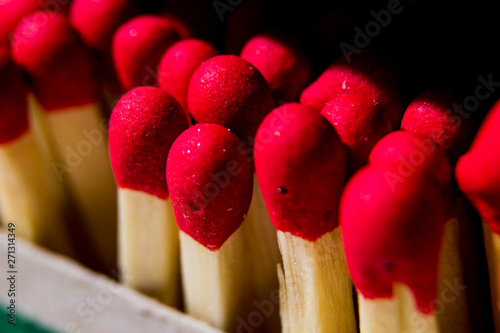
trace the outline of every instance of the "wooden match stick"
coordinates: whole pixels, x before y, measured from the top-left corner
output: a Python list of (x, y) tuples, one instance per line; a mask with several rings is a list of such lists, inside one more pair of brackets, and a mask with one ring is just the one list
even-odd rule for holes
[(451, 192), (451, 169), (445, 156), (430, 138), (409, 132), (397, 131), (386, 136), (375, 146), (370, 155), (370, 163), (355, 174), (346, 187), (341, 200), (340, 219), (347, 262), (351, 276), (358, 291), (360, 326), (362, 332), (470, 332), (468, 306), (463, 289), (450, 300), (449, 296), (449, 285), (454, 283), (463, 288), (463, 271), (457, 249), (456, 220), (450, 220), (452, 207)]
[(12, 60), (8, 49), (0, 45), (0, 168), (1, 172), (0, 183), (0, 214), (6, 228), (8, 222), (14, 222), (16, 235), (25, 238), (50, 249), (69, 256), (73, 256), (74, 252), (68, 236), (68, 230), (65, 224), (65, 202), (63, 189), (57, 181), (50, 168), (48, 162), (44, 157), (29, 123), (27, 104), (28, 86), (24, 80), (22, 71)]
[(247, 214), (252, 196), (253, 168), (247, 157), (238, 151), (241, 141), (228, 129), (216, 124), (198, 124), (183, 132), (172, 145), (167, 162), (167, 180), (177, 223), (180, 229), (180, 242), (184, 299), (187, 313), (225, 331), (236, 332), (239, 318), (247, 318), (252, 294), (249, 268), (244, 234), (241, 225)]
[[(14, 58), (29, 74), (35, 97), (31, 96), (29, 105), (31, 116), (39, 122), (34, 125), (41, 128), (44, 136), (40, 139), (49, 143), (51, 166), (59, 181), (63, 183), (73, 197), (84, 222), (84, 229), (91, 236), (87, 243), (98, 253), (103, 271), (109, 275), (116, 266), (116, 186), (111, 169), (107, 144), (106, 123), (103, 119), (99, 104), (99, 87), (95, 61), (90, 51), (81, 41), (64, 16), (60, 14), (47, 12), (36, 12), (24, 18), (16, 28), (12, 44)], [(41, 25), (37, 20), (40, 14), (46, 19)]]
[[(262, 75), (255, 66), (239, 57), (228, 55), (223, 55), (210, 58), (201, 64), (193, 74), (189, 83), (187, 95), (188, 110), (197, 123), (215, 123), (228, 128), (243, 141), (237, 149), (251, 163), (253, 154), (252, 146), (257, 128), (264, 118), (274, 107), (273, 95), (269, 86)], [(247, 216), (241, 227), (248, 246), (246, 251), (250, 274), (249, 287), (254, 292), (253, 303), (274, 300), (278, 297), (272, 297), (278, 289), (278, 278), (275, 268), (277, 263), (281, 262), (274, 228), (269, 223), (269, 216), (261, 197), (261, 192), (257, 183), (255, 183), (254, 194)], [(277, 309), (264, 318), (261, 326), (273, 331), (279, 330), (279, 319)]]
[(119, 101), (113, 110), (110, 123), (109, 140), (111, 162), (116, 180), (119, 186), (118, 192), (119, 214), (119, 265), (124, 282), (129, 286), (159, 299), (169, 305), (180, 306), (180, 274), (178, 240), (178, 230), (173, 213), (165, 176), (167, 156), (172, 144), (179, 134), (188, 127), (187, 117), (181, 106), (172, 96), (156, 87), (137, 87), (125, 94)]
[(314, 110), (296, 103), (289, 103), (278, 107), (266, 117), (258, 130), (254, 148), (256, 172), (271, 219), (278, 232), (278, 240), (283, 259), (283, 269), (280, 282), (281, 310), (283, 332), (357, 332), (352, 293), (352, 284), (347, 272), (343, 255), (337, 217), (338, 203), (345, 179), (346, 165), (344, 148), (331, 124)]
[(498, 101), (488, 113), (481, 126), (468, 152), (459, 159), (456, 168), (456, 176), (459, 187), (465, 195), (477, 209), (483, 220), (483, 226), (485, 243), (490, 279), (491, 298), (495, 328), (495, 332), (500, 332), (500, 291), (499, 287), (500, 247), (500, 166), (500, 154), (498, 149), (499, 135), (498, 127), (500, 123), (500, 105)]

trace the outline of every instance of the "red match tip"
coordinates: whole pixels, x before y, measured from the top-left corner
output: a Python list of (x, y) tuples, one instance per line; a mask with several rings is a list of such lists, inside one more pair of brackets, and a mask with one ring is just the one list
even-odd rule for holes
[(71, 4), (69, 17), (72, 25), (82, 38), (86, 44), (94, 48), (107, 53), (111, 51), (111, 46), (114, 33), (122, 24), (131, 18), (137, 11), (133, 2), (129, 0), (74, 0)]
[(158, 83), (160, 88), (168, 92), (179, 101), (182, 106), (187, 110), (187, 93), (190, 80), (193, 74), (200, 65), (206, 60), (218, 55), (218, 51), (210, 43), (197, 39), (188, 39), (177, 42), (171, 46), (164, 55), (160, 63), (158, 73)]
[(28, 130), (27, 101), (27, 87), (21, 69), (15, 64), (11, 58), (9, 50), (0, 44), (0, 135), (0, 144), (6, 144), (16, 139)]
[[(12, 42), (13, 56), (17, 63), (21, 65), (29, 74), (34, 92), (42, 106), (49, 111), (75, 106), (80, 106), (98, 101), (99, 91), (98, 80), (95, 60), (90, 51), (81, 41), (76, 33), (70, 26), (68, 21), (62, 14), (45, 12), (35, 12), (25, 17), (16, 28)], [(40, 21), (42, 15), (44, 19)]]
[(211, 251), (217, 251), (224, 243), (240, 226), (246, 216), (251, 200), (253, 187), (253, 168), (250, 157), (242, 152), (243, 143), (228, 129), (216, 124), (199, 124), (190, 128), (181, 134), (174, 143), (168, 156), (167, 167), (167, 180), (177, 223), (180, 229)]
[(288, 36), (274, 32), (268, 32), (252, 37), (245, 45), (241, 53), (241, 57), (256, 66), (268, 83), (273, 93), (276, 102), (280, 105), (286, 102), (298, 101), (299, 94), (306, 85), (311, 80), (311, 66), (299, 48), (296, 41)]
[(474, 134), (474, 130), (471, 121), (454, 112), (454, 107), (460, 104), (458, 97), (454, 95), (451, 91), (434, 88), (424, 91), (411, 102), (404, 114), (401, 126), (402, 129), (413, 132), (423, 134), (433, 139), (441, 150), (446, 153), (452, 164), (455, 164), (457, 160), (469, 147)]
[(500, 100), (492, 108), (484, 120), (473, 142), (469, 151), (459, 159), (456, 168), (456, 175), (459, 187), (476, 208), (484, 220), (496, 234), (500, 234), (500, 151), (499, 147), (500, 137)]
[(153, 86), (157, 84), (156, 75), (157, 67), (163, 55), (168, 48), (179, 39), (179, 35), (173, 23), (167, 19), (158, 16), (150, 15), (141, 15), (130, 20), (121, 26), (116, 32), (113, 39), (112, 52), (118, 77), (124, 90), (129, 90), (137, 86)]
[[(23, 17), (30, 13), (38, 10), (42, 10), (56, 12), (65, 12), (67, 9), (67, 5), (68, 1), (37, 0), (36, 0), (4, 0), (0, 2), (0, 41), (7, 38), (12, 39), (11, 34)], [(44, 21), (44, 16), (38, 15), (39, 22)]]
[(401, 185), (409, 178), (413, 176), (417, 173), (428, 179), (433, 181), (444, 193), (447, 188), (449, 183), (450, 163), (445, 159), (443, 159), (444, 153), (438, 148), (433, 140), (421, 134), (399, 130), (390, 133), (380, 140), (371, 151), (369, 158), (369, 164), (382, 166), (388, 170), (386, 174), (390, 187), (396, 187)]
[[(342, 196), (340, 207), (340, 221), (346, 258), (351, 277), (357, 288), (365, 298), (391, 298), (393, 285), (397, 282), (407, 285), (414, 293), (419, 310), (426, 314), (435, 310), (435, 302), (437, 291), (439, 257), (445, 222), (449, 219), (452, 205), (451, 194), (451, 169), (444, 154), (436, 149), (426, 159), (414, 160), (416, 152), (422, 153), (419, 143), (430, 139), (412, 133), (399, 131), (388, 135), (377, 144), (373, 151), (378, 155), (377, 159), (370, 159), (371, 163), (360, 170), (349, 181)], [(397, 167), (410, 162), (413, 171)], [(432, 164), (441, 166), (433, 170), (428, 167)], [(400, 183), (393, 183), (393, 177), (399, 177)], [(441, 183), (434, 181), (440, 179)]]
[(111, 162), (115, 177), (119, 187), (145, 192), (163, 199), (167, 198), (168, 192), (165, 174), (165, 165), (170, 147), (179, 134), (189, 126), (186, 115), (177, 101), (167, 93), (158, 88), (152, 87), (137, 87), (128, 92), (119, 100), (112, 113), (109, 128), (109, 145)]
[(274, 107), (273, 97), (270, 88), (262, 75), (255, 66), (237, 56), (221, 55), (211, 58), (200, 65), (191, 78), (188, 90), (188, 110), (198, 123), (215, 123), (229, 128), (243, 140), (253, 138), (258, 127), (264, 118)]
[(272, 111), (265, 119), (258, 130), (254, 148), (256, 174), (273, 224), (280, 231), (287, 232), (312, 242), (338, 226), (338, 203), (345, 180), (346, 165), (344, 148), (340, 141), (334, 128), (327, 120), (311, 108), (295, 103), (289, 103), (281, 106)]
[(321, 113), (335, 128), (341, 140), (347, 148), (347, 165), (349, 170), (349, 174), (352, 174), (363, 165), (367, 163), (369, 155), (372, 149), (379, 140), (393, 130), (388, 116), (382, 109), (378, 103), (374, 103), (372, 99), (368, 96), (356, 93), (337, 96), (326, 104)]
[(300, 97), (301, 103), (312, 107), (318, 110), (322, 109), (326, 103), (339, 94), (354, 93), (364, 94), (371, 97), (388, 114), (393, 129), (399, 129), (403, 111), (402, 106), (402, 100), (396, 74), (390, 63), (382, 55), (370, 50), (364, 50), (360, 54), (356, 54), (351, 57), (349, 62), (343, 55), (339, 58), (322, 73), (317, 80), (304, 89)]

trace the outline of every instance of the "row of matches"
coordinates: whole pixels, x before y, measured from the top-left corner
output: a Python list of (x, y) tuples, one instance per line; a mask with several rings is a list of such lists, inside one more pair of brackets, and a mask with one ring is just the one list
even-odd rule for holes
[[(477, 134), (472, 123), (449, 110), (461, 101), (450, 91), (435, 88), (425, 91), (405, 106), (396, 72), (382, 54), (369, 50), (335, 60), (317, 79), (312, 77), (311, 65), (291, 36), (275, 31), (252, 36), (238, 55), (220, 54), (210, 42), (192, 37), (190, 27), (166, 15), (131, 15), (125, 1), (72, 1), (69, 15), (24, 8), (26, 16), (17, 15), (23, 5), (13, 1), (11, 19), (0, 24), (10, 38), (0, 44), (0, 211), (3, 222), (15, 221), (20, 236), (81, 261), (108, 274), (118, 265), (122, 282), (227, 332), (250, 332), (471, 332), (470, 305), (463, 291), (451, 303), (439, 299), (450, 280), (463, 287), (464, 271), (460, 242), (462, 192), (482, 215), (496, 329), (500, 333), (500, 314), (498, 304), (499, 199), (500, 159), (495, 124), (500, 124), (500, 105), (493, 107)], [(107, 125), (101, 94), (109, 100), (118, 99)], [(157, 66), (155, 86), (145, 86)], [(98, 70), (106, 72), (104, 81), (98, 78)]]

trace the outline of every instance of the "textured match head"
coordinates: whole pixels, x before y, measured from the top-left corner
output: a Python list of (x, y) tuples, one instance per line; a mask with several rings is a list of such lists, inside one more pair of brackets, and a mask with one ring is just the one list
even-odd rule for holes
[(111, 162), (114, 174), (119, 187), (145, 192), (164, 199), (168, 196), (168, 192), (165, 174), (165, 165), (170, 147), (179, 134), (189, 126), (186, 115), (182, 108), (172, 96), (156, 87), (138, 87), (129, 91), (119, 100), (112, 113), (109, 128), (109, 146)]
[(255, 66), (239, 57), (230, 55), (221, 55), (209, 59), (200, 65), (191, 78), (188, 90), (188, 110), (197, 123), (215, 123), (231, 129), (242, 140), (246, 141), (249, 137), (253, 138), (259, 125), (267, 114), (274, 108), (273, 96), (267, 83), (262, 75)]
[(311, 66), (299, 46), (297, 41), (290, 36), (277, 32), (266, 32), (252, 37), (244, 46), (241, 53), (241, 57), (256, 66), (268, 83), (273, 93), (276, 103), (280, 105), (286, 102), (291, 102), (298, 101), (299, 94), (311, 78)]
[(338, 95), (328, 102), (322, 110), (321, 113), (335, 128), (342, 143), (346, 146), (347, 158), (347, 165), (349, 170), (349, 174), (351, 174), (360, 167), (367, 163), (369, 155), (372, 149), (379, 140), (393, 130), (388, 116), (378, 103), (374, 102), (369, 96), (357, 93)]
[(158, 71), (158, 84), (160, 88), (166, 91), (178, 100), (185, 109), (187, 109), (187, 93), (191, 77), (198, 67), (206, 60), (218, 55), (218, 51), (208, 42), (198, 39), (191, 38), (179, 41), (172, 45), (163, 56), (160, 63)]
[(433, 140), (428, 137), (421, 134), (399, 130), (390, 133), (380, 140), (371, 151), (369, 158), (369, 164), (384, 166), (388, 170), (387, 177), (391, 186), (401, 186), (407, 178), (420, 174), (428, 179), (433, 181), (444, 192), (448, 188), (450, 168), (450, 164), (445, 157), (444, 153), (438, 148)]
[(312, 107), (318, 110), (322, 109), (326, 103), (339, 94), (354, 93), (364, 94), (371, 97), (387, 114), (390, 120), (393, 129), (399, 129), (403, 112), (402, 105), (402, 99), (397, 76), (395, 70), (389, 60), (379, 53), (371, 50), (363, 50), (361, 53), (352, 55), (348, 61), (343, 55), (339, 58), (324, 71), (316, 80), (303, 90), (300, 97), (301, 103)]
[(473, 142), (469, 151), (459, 159), (456, 168), (456, 176), (459, 187), (466, 197), (471, 201), (485, 221), (495, 233), (500, 234), (500, 151), (499, 147), (500, 139), (500, 102), (496, 102), (485, 118)]
[(450, 91), (442, 89), (434, 88), (423, 92), (412, 101), (404, 113), (401, 129), (425, 135), (433, 139), (441, 150), (446, 153), (452, 164), (455, 164), (457, 160), (469, 147), (473, 137), (474, 131), (473, 124), (470, 118), (466, 119), (453, 111), (454, 107), (460, 104), (459, 98)]
[[(351, 276), (357, 288), (365, 298), (391, 298), (393, 285), (397, 282), (407, 285), (414, 292), (419, 310), (424, 314), (434, 311), (437, 287), (439, 257), (444, 226), (451, 215), (451, 169), (444, 154), (437, 149), (425, 159), (414, 160), (415, 151), (425, 154), (419, 144), (412, 145), (410, 137), (419, 142), (427, 138), (417, 134), (399, 131), (387, 136), (378, 143), (371, 153), (377, 154), (377, 158), (370, 158), (370, 164), (359, 170), (349, 181), (342, 195), (339, 214), (346, 259)], [(429, 161), (444, 166), (440, 169), (429, 170)]]
[[(25, 16), (32, 12), (40, 10), (66, 13), (68, 1), (37, 0), (4, 0), (0, 2), (0, 41), (12, 37), (11, 35), (16, 26), (23, 18)], [(44, 12), (39, 11), (38, 17), (40, 23), (45, 19)]]
[(27, 98), (27, 93), (28, 89), (21, 69), (14, 62), (11, 58), (9, 49), (0, 44), (0, 134), (0, 145), (8, 143), (14, 140), (27, 131), (28, 127)]
[(256, 174), (272, 221), (276, 228), (307, 240), (313, 241), (337, 227), (338, 202), (344, 185), (346, 169), (345, 151), (333, 126), (315, 110), (297, 103), (287, 103), (273, 110), (264, 120), (257, 133), (254, 149)]
[(122, 25), (116, 32), (113, 38), (112, 49), (113, 58), (118, 77), (123, 89), (129, 90), (137, 86), (156, 85), (156, 73), (157, 67), (163, 55), (168, 48), (179, 39), (179, 35), (174, 23), (166, 18), (152, 15), (142, 15), (131, 19)]
[(252, 198), (253, 182), (253, 166), (248, 155), (244, 153), (243, 145), (236, 135), (226, 128), (216, 124), (198, 124), (183, 132), (174, 143), (169, 154), (167, 164), (167, 180), (177, 223), (180, 229), (208, 249), (214, 251), (218, 250), (224, 243), (239, 227), (245, 218)]
[[(50, 111), (73, 106), (77, 106), (96, 102), (99, 97), (99, 82), (97, 73), (96, 60), (90, 50), (84, 45), (70, 25), (68, 20), (62, 14), (45, 12), (34, 12), (24, 18), (16, 28), (12, 42), (12, 48), (13, 56), (17, 63), (28, 72), (34, 93), (43, 107)], [(40, 21), (39, 15), (43, 15), (44, 20)]]
[(137, 11), (134, 3), (130, 0), (74, 0), (71, 4), (69, 16), (71, 23), (75, 29), (80, 35), (86, 44), (96, 49), (106, 53), (110, 53), (113, 35), (119, 26), (131, 18)]

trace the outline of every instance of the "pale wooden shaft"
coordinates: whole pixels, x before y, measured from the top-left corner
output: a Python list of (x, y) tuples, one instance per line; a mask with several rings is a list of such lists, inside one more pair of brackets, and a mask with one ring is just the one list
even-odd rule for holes
[(43, 141), (47, 143), (44, 149), (48, 155), (52, 156), (51, 167), (54, 174), (70, 192), (83, 219), (86, 231), (90, 236), (98, 254), (105, 265), (106, 273), (111, 274), (116, 266), (117, 211), (116, 194), (116, 185), (111, 169), (105, 123), (100, 112), (98, 104), (94, 103), (76, 107), (72, 107), (54, 112), (45, 112), (32, 95), (29, 99), (30, 114), (34, 122), (34, 129), (38, 136), (43, 136)]
[(281, 304), (283, 332), (295, 333), (304, 332), (356, 332), (356, 323), (353, 304), (352, 283), (348, 274), (340, 236), (340, 226), (331, 232), (327, 233), (315, 241), (311, 242), (284, 232), (278, 231), (278, 241), (283, 258), (283, 271), (281, 275)]
[(32, 132), (28, 131), (11, 143), (0, 145), (0, 166), (1, 174), (0, 181), (1, 213), (5, 228), (10, 221), (15, 223), (17, 235), (58, 252), (72, 256), (73, 250), (68, 238), (68, 232), (63, 213), (64, 209), (64, 195), (61, 187), (53, 175), (40, 151)]
[(133, 190), (120, 188), (118, 192), (119, 210), (118, 244), (119, 248), (118, 255), (122, 282), (128, 286), (156, 298), (165, 303), (172, 306), (180, 306), (180, 267), (178, 230), (170, 199), (162, 199), (150, 194)]
[(393, 297), (390, 299), (366, 299), (360, 294), (358, 294), (358, 299), (360, 323), (360, 333), (366, 333), (435, 333), (440, 332), (435, 314), (423, 315), (417, 308), (415, 299), (411, 290), (405, 285), (396, 282), (393, 286)]
[[(280, 332), (279, 304), (274, 302), (277, 297), (273, 297), (279, 294), (279, 282), (276, 267), (282, 262), (277, 240), (276, 230), (271, 221), (262, 194), (257, 178), (258, 177), (254, 177), (254, 183), (252, 200), (248, 212), (247, 216), (241, 227), (247, 240), (248, 248), (247, 255), (251, 266), (249, 274), (251, 274), (251, 282), (254, 289), (254, 301), (259, 303), (264, 302), (268, 304), (268, 308), (263, 315), (267, 327), (270, 332)], [(256, 311), (260, 311), (257, 307)]]
[(488, 225), (484, 221), (482, 222), (486, 254), (489, 272), (489, 278), (491, 298), (493, 316), (496, 333), (500, 333), (500, 301), (499, 292), (500, 292), (499, 283), (500, 250), (500, 235), (494, 233)]
[(463, 267), (459, 245), (459, 227), (457, 219), (451, 219), (445, 225), (442, 243), (440, 252), (437, 296), (434, 302), (435, 309), (433, 313), (425, 315), (418, 310), (414, 294), (407, 286), (396, 282), (393, 287), (393, 297), (389, 299), (365, 299), (362, 295), (358, 296), (361, 333), (390, 333), (394, 332), (421, 333), (462, 333), (471, 332), (469, 313), (463, 278)]
[(200, 244), (184, 232), (180, 231), (181, 265), (184, 302), (186, 312), (196, 318), (202, 320), (223, 331), (234, 332), (242, 328), (237, 326), (246, 321), (251, 301), (249, 286), (250, 273), (246, 261), (246, 249), (244, 235), (241, 227), (234, 232), (218, 250), (212, 251)]

